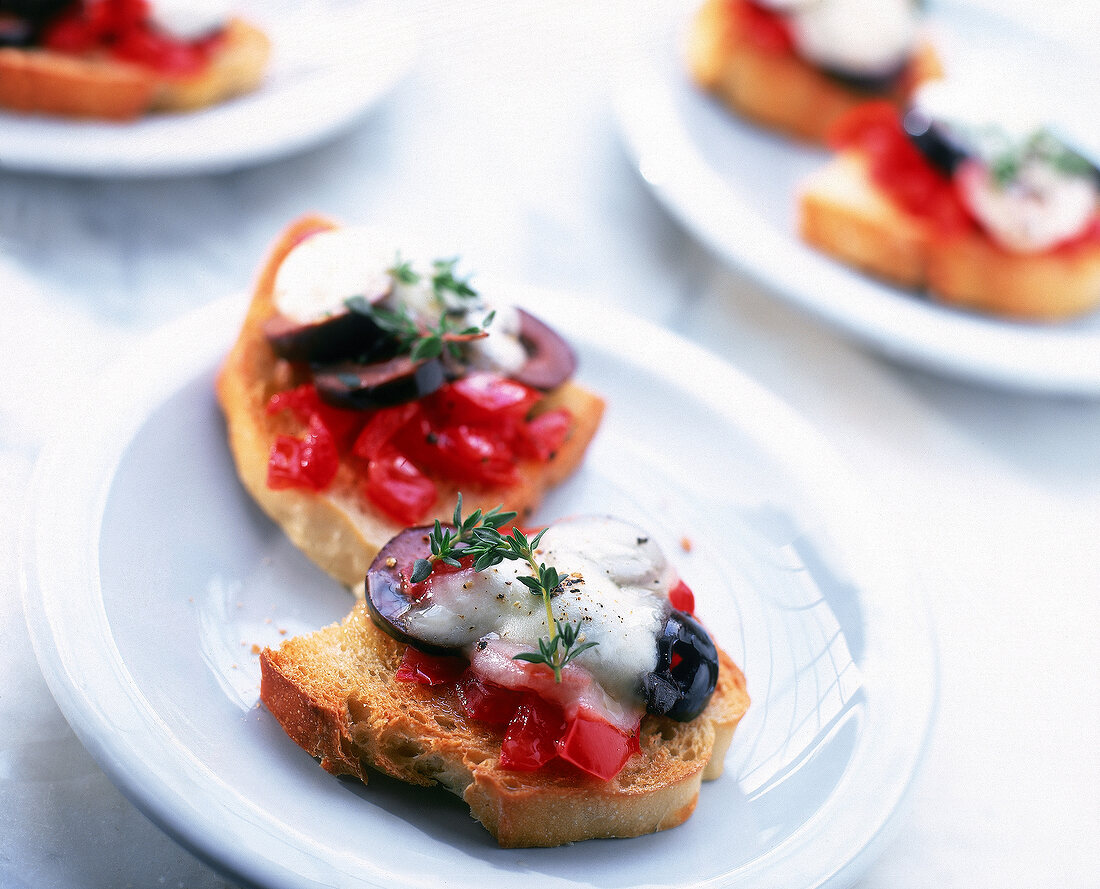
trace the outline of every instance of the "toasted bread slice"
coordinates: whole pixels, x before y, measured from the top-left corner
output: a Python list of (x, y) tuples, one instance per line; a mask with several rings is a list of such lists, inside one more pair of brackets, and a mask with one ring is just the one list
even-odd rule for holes
[[(267, 486), (267, 467), (271, 446), (277, 434), (299, 432), (287, 417), (267, 415), (266, 406), (272, 395), (301, 383), (292, 366), (274, 353), (263, 332), (263, 323), (275, 313), (273, 290), (276, 273), (284, 258), (303, 237), (335, 225), (321, 217), (306, 217), (293, 224), (278, 240), (261, 274), (241, 333), (218, 377), (217, 391), (227, 422), (229, 442), (242, 483), (263, 509), (307, 556), (340, 582), (350, 587), (362, 582), (376, 553), (404, 527), (368, 504), (360, 492), (361, 480), (349, 466), (342, 464), (332, 487), (320, 494), (297, 489), (273, 490)], [(547, 489), (568, 477), (579, 465), (601, 419), (604, 405), (600, 397), (569, 381), (546, 395), (535, 410), (569, 409), (574, 421), (568, 438), (548, 463), (524, 459), (519, 465), (520, 482), (506, 489), (461, 485), (467, 512), (480, 508), (487, 510), (501, 503), (525, 517), (531, 513)], [(426, 523), (436, 518), (448, 521), (460, 486), (434, 477), (440, 495)]]
[(100, 57), (82, 57), (41, 49), (0, 49), (0, 107), (23, 112), (115, 120), (129, 120), (151, 110), (179, 111), (197, 109), (255, 89), (263, 76), (270, 50), (269, 39), (258, 28), (240, 19), (233, 19), (227, 24), (225, 39), (201, 74), (185, 77), (167, 77), (142, 66)]
[(892, 91), (885, 95), (872, 95), (848, 86), (794, 55), (763, 50), (746, 38), (737, 13), (738, 0), (707, 0), (697, 15), (689, 40), (688, 57), (690, 72), (699, 86), (717, 96), (738, 113), (765, 126), (806, 141), (823, 143), (834, 122), (855, 106), (874, 98), (903, 103), (918, 84), (942, 76), (942, 69), (934, 49), (927, 43), (919, 44), (909, 64)]
[(800, 195), (800, 234), (808, 243), (853, 266), (904, 288), (927, 289), (932, 297), (944, 303), (1023, 320), (1059, 320), (1079, 315), (1100, 305), (1100, 245), (1095, 244), (1037, 254), (1018, 254), (1004, 250), (979, 231), (948, 237), (938, 236), (927, 223), (896, 206), (871, 180), (865, 160), (858, 152), (843, 152), (807, 180)]
[(334, 774), (353, 775), (366, 783), (371, 768), (417, 786), (439, 784), (462, 798), (503, 847), (550, 846), (596, 837), (630, 837), (674, 827), (688, 818), (696, 805), (701, 780), (719, 777), (734, 729), (749, 705), (743, 674), (727, 655), (721, 652), (718, 686), (705, 712), (688, 724), (648, 715), (641, 721), (640, 750), (610, 782), (556, 771), (514, 772), (500, 768), (500, 730), (466, 718), (455, 693), (394, 679), (405, 647), (374, 626), (362, 601), (343, 622), (261, 652), (261, 698), (292, 739)]

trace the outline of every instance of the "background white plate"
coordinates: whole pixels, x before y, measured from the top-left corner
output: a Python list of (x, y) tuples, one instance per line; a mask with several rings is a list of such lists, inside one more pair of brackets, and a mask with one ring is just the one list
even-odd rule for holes
[(102, 177), (142, 177), (221, 172), (281, 157), (313, 146), (347, 128), (394, 85), (410, 64), (414, 53), (414, 34), (383, 2), (355, 0), (251, 0), (240, 5), (242, 14), (262, 27), (273, 41), (269, 74), (256, 92), (192, 113), (150, 115), (128, 123), (84, 121), (0, 112), (0, 168)]
[(351, 597), (304, 559), (255, 507), (236, 481), (211, 385), (243, 315), (244, 300), (222, 301), (154, 335), (78, 401), (70, 436), (44, 453), (35, 475), (24, 540), (24, 608), (43, 672), (68, 721), (106, 772), (159, 826), (240, 881), (265, 886), (514, 886), (519, 878), (541, 886), (771, 886), (789, 888), (847, 885), (875, 853), (907, 794), (926, 742), (935, 696), (934, 645), (925, 610), (896, 546), (825, 442), (772, 397), (711, 355), (643, 322), (597, 304), (526, 290), (519, 296), (577, 344), (584, 380), (608, 398), (607, 418), (581, 472), (547, 498), (539, 520), (581, 511), (613, 512), (635, 520), (656, 534), (695, 590), (705, 621), (746, 672), (753, 703), (736, 736), (724, 777), (704, 787), (697, 811), (685, 826), (659, 835), (546, 850), (500, 850), (455, 797), (377, 777), (366, 787), (324, 773), (257, 704), (259, 671), (252, 649), (342, 618)]
[[(741, 120), (694, 87), (686, 73), (684, 46), (696, 0), (661, 4), (635, 17), (640, 31), (627, 49), (616, 95), (616, 110), (625, 140), (645, 181), (669, 210), (715, 252), (795, 303), (850, 335), (896, 359), (976, 381), (1036, 392), (1100, 395), (1100, 313), (1067, 324), (1043, 325), (1008, 322), (948, 308), (866, 277), (800, 243), (796, 233), (795, 192), (805, 177), (828, 161), (827, 152), (789, 141)], [(933, 33), (949, 71), (965, 80), (967, 69), (1004, 71), (1014, 73), (1048, 99), (1071, 109), (1054, 115), (1069, 121), (1090, 145), (1097, 145), (1095, 104), (1082, 92), (1094, 82), (1090, 67), (1067, 48), (1023, 31), (996, 16), (948, 3), (934, 5)]]

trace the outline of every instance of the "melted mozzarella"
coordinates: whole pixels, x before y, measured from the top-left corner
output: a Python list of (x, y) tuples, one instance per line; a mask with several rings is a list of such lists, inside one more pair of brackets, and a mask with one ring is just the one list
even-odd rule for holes
[[(657, 665), (656, 638), (668, 613), (667, 594), (678, 578), (657, 545), (635, 526), (614, 518), (581, 517), (561, 521), (550, 528), (542, 538), (538, 559), (557, 568), (564, 580), (551, 605), (555, 620), (581, 624), (582, 641), (598, 643), (578, 656), (576, 663), (589, 671), (599, 685), (615, 700), (637, 704), (641, 698), (641, 679)], [(541, 596), (533, 594), (517, 578), (528, 573), (526, 564), (510, 560), (483, 572), (464, 571), (432, 577), (430, 607), (409, 620), (412, 635), (442, 645), (470, 648), (486, 637), (530, 651), (537, 650), (538, 640), (549, 635), (546, 610)]]
[(150, 13), (153, 24), (161, 31), (181, 41), (191, 41), (199, 39), (223, 28), (232, 16), (234, 4), (233, 0), (153, 0)]
[[(283, 260), (276, 275), (273, 299), (278, 312), (291, 319), (303, 323), (320, 320), (344, 310), (346, 300), (355, 296), (364, 296), (392, 310), (403, 309), (428, 326), (436, 327), (443, 309), (451, 311), (455, 327), (480, 326), (494, 306), (481, 297), (462, 298), (445, 290), (441, 301), (431, 284), (431, 266), (413, 266), (420, 279), (414, 283), (396, 282), (390, 272), (399, 259), (399, 251), (386, 246), (384, 238), (371, 228), (350, 226), (323, 231), (312, 235), (294, 247)], [(519, 338), (519, 317), (513, 305), (500, 304), (487, 331), (488, 336), (465, 344), (466, 360), (474, 369), (496, 371), (507, 375), (520, 369), (527, 359), (527, 353)]]
[(998, 184), (987, 168), (978, 161), (968, 161), (955, 173), (960, 193), (970, 209), (991, 237), (1008, 249), (1022, 253), (1043, 252), (1081, 233), (1097, 213), (1097, 189), (1091, 177), (1066, 175), (1040, 159), (1024, 162), (1015, 178), (1005, 185)]
[(880, 75), (889, 73), (903, 64), (910, 54), (917, 35), (918, 15), (913, 0), (819, 0), (813, 3), (797, 4), (790, 12), (790, 19), (797, 48), (802, 55), (819, 65), (854, 74)]

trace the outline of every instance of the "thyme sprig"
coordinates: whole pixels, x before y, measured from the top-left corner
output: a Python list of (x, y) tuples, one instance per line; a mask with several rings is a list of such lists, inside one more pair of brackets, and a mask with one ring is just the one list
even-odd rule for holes
[(515, 513), (500, 513), (498, 507), (484, 516), (478, 510), (463, 521), (461, 514), (461, 494), (454, 515), (454, 531), (442, 528), (438, 520), (429, 536), (432, 557), (416, 560), (412, 576), (413, 582), (421, 582), (429, 576), (438, 561), (455, 566), (459, 564), (455, 556), (472, 557), (474, 571), (483, 571), (506, 560), (526, 562), (531, 574), (516, 577), (533, 595), (541, 597), (545, 608), (549, 635), (538, 640), (538, 651), (516, 654), (513, 659), (545, 664), (553, 670), (556, 682), (561, 682), (563, 667), (583, 651), (593, 647), (598, 643), (581, 641), (580, 624), (563, 623), (553, 616), (552, 598), (561, 590), (562, 580), (556, 568), (537, 561), (537, 551), (546, 528), (530, 539), (518, 528), (513, 528), (509, 534), (501, 534), (499, 527), (515, 518)]
[(422, 583), (432, 573), (435, 563), (440, 562), (456, 567), (460, 564), (455, 555), (467, 555), (467, 549), (459, 550), (459, 546), (468, 547), (478, 529), (494, 531), (500, 527), (513, 521), (517, 517), (517, 512), (503, 512), (500, 504), (484, 514), (479, 508), (464, 520), (462, 516), (462, 496), (459, 492), (453, 518), (453, 528), (443, 528), (438, 519), (429, 535), (431, 554), (429, 558), (415, 560), (411, 579), (412, 583)]
[(397, 341), (400, 352), (407, 352), (414, 361), (439, 357), (445, 348), (455, 358), (461, 358), (461, 343), (488, 337), (487, 329), (495, 317), (495, 311), (490, 311), (479, 325), (458, 326), (446, 309), (442, 311), (437, 324), (432, 327), (416, 320), (405, 310), (393, 310), (372, 304), (365, 298), (356, 295), (345, 302), (349, 310), (368, 316), (384, 331), (392, 335)]

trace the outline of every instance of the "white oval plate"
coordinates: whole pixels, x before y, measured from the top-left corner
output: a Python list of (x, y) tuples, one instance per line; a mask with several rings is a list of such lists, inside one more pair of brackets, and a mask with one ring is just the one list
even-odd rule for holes
[(212, 388), (216, 370), (243, 317), (244, 300), (222, 301), (154, 335), (79, 400), (70, 435), (44, 453), (33, 480), (23, 554), (25, 611), (44, 675), (71, 725), (106, 772), (145, 813), (181, 842), (241, 882), (266, 886), (425, 886), (512, 887), (519, 878), (545, 887), (626, 886), (821, 887), (850, 883), (880, 845), (905, 797), (925, 747), (935, 696), (934, 644), (924, 606), (890, 539), (824, 441), (768, 394), (713, 356), (657, 328), (592, 302), (525, 290), (522, 298), (578, 346), (584, 381), (608, 397), (607, 418), (581, 472), (547, 498), (538, 520), (584, 511), (613, 512), (635, 520), (657, 535), (698, 595), (700, 614), (746, 672), (753, 703), (737, 733), (724, 777), (704, 787), (695, 816), (674, 831), (630, 840), (592, 841), (553, 850), (500, 850), (455, 797), (375, 776), (368, 787), (331, 777), (289, 740), (258, 701), (259, 667), (252, 649), (342, 618), (352, 605), (348, 594), (307, 562), (251, 502), (237, 482)]
[(262, 27), (272, 40), (272, 57), (268, 74), (258, 91), (193, 113), (149, 115), (129, 123), (84, 121), (0, 112), (0, 168), (97, 177), (151, 177), (223, 172), (272, 160), (312, 147), (348, 128), (396, 83), (409, 66), (414, 55), (414, 34), (382, 3), (353, 0), (254, 0), (241, 4), (242, 14)]
[[(1060, 325), (1014, 323), (945, 307), (860, 274), (801, 243), (796, 233), (795, 195), (801, 181), (829, 160), (826, 152), (786, 140), (739, 119), (693, 86), (686, 72), (684, 47), (691, 19), (702, 0), (658, 4), (649, 15), (637, 14), (638, 32), (627, 48), (615, 101), (621, 132), (642, 176), (660, 200), (690, 231), (726, 260), (752, 275), (780, 295), (858, 340), (894, 358), (935, 371), (993, 385), (1034, 392), (1100, 396), (1100, 314)], [(949, 70), (992, 64), (998, 70), (1015, 63), (1060, 61), (1056, 71), (1043, 70), (1050, 97), (1073, 93), (1073, 66), (1060, 63), (1073, 55), (986, 13), (970, 12), (953, 3), (937, 5), (937, 31)], [(1070, 85), (1052, 85), (1055, 74)]]

